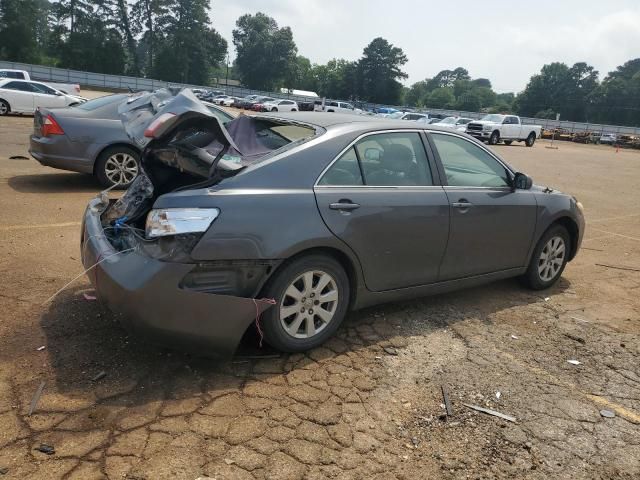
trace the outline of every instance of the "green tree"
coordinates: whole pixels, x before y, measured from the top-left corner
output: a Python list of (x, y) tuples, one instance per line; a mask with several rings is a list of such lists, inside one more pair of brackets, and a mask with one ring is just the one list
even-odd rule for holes
[(239, 18), (233, 31), (233, 41), (237, 54), (235, 63), (242, 80), (245, 85), (251, 88), (269, 90), (282, 84), (291, 71), (297, 55), (297, 50), (291, 29), (287, 27), (279, 28), (277, 22), (272, 18), (263, 13), (259, 12), (254, 15), (246, 14)]
[(452, 70), (442, 70), (428, 82), (428, 88), (430, 91), (438, 88), (453, 87), (456, 81), (465, 80), (470, 80), (469, 74), (467, 70), (461, 67), (457, 67), (456, 69)]
[(42, 58), (43, 49), (46, 45), (48, 34), (47, 16), (49, 9), (48, 2), (41, 0), (0, 0), (0, 57), (6, 60), (33, 63), (38, 63)]
[(424, 101), (428, 92), (427, 85), (428, 79), (419, 81), (411, 85), (408, 90), (405, 96), (405, 104), (411, 106), (415, 106), (419, 107), (424, 106)]
[(208, 14), (209, 6), (208, 0), (174, 0), (168, 5), (172, 13), (166, 20), (166, 35), (160, 43), (152, 71), (154, 76), (162, 80), (180, 82), (202, 85), (210, 83), (211, 67), (217, 67), (223, 61), (227, 51), (227, 43), (217, 31), (210, 27)]
[(444, 108), (453, 107), (456, 99), (453, 93), (452, 88), (437, 88), (430, 93), (427, 97), (425, 101), (425, 106), (435, 108)]
[(401, 48), (395, 47), (386, 40), (378, 36), (364, 49), (362, 58), (358, 61), (358, 69), (362, 87), (358, 93), (363, 98), (374, 103), (395, 104), (399, 103), (402, 92), (402, 85), (399, 81), (408, 77), (406, 73), (401, 70), (408, 60)]
[(151, 74), (154, 70), (154, 66), (157, 46), (164, 38), (164, 33), (170, 21), (171, 15), (169, 8), (170, 0), (135, 0), (132, 6), (131, 14), (132, 22), (131, 28), (135, 35), (139, 37), (137, 49), (137, 53), (139, 68), (147, 74)]
[(640, 126), (640, 57), (627, 62), (608, 74), (599, 86), (592, 93), (588, 98), (589, 108), (592, 113), (590, 120), (605, 123), (634, 126)]
[(477, 90), (479, 89), (470, 89), (459, 96), (456, 100), (455, 104), (455, 108), (461, 110), (475, 112), (479, 111), (482, 107), (481, 98)]

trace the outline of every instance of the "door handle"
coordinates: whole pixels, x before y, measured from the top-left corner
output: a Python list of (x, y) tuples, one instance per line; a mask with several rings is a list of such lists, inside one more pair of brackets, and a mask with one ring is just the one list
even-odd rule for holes
[(467, 209), (473, 206), (473, 204), (469, 202), (465, 199), (461, 199), (457, 202), (453, 202), (452, 205), (454, 208), (463, 209)]
[(335, 210), (349, 211), (354, 210), (360, 207), (360, 204), (351, 202), (350, 200), (340, 200), (339, 202), (331, 203), (329, 206), (330, 209)]

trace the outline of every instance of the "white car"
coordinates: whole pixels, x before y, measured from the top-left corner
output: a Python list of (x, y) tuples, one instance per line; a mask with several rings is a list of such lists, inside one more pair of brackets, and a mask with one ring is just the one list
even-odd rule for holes
[(466, 133), (483, 141), (487, 141), (491, 145), (495, 145), (502, 141), (507, 145), (511, 145), (513, 141), (525, 142), (527, 147), (531, 147), (535, 144), (536, 139), (540, 137), (542, 127), (539, 125), (530, 125), (522, 124), (520, 117), (514, 115), (488, 114), (480, 120), (471, 121), (467, 125)]
[(209, 99), (210, 102), (219, 105), (223, 105), (224, 100), (231, 100), (234, 98), (228, 95), (222, 94), (214, 97), (210, 100)]
[(299, 111), (298, 105), (295, 101), (289, 100), (276, 100), (278, 99), (263, 103), (263, 111), (280, 112), (292, 112)]
[(616, 134), (608, 133), (604, 133), (600, 136), (599, 141), (599, 143), (604, 144), (609, 144), (613, 145), (615, 144), (617, 140), (617, 136)]
[(355, 107), (351, 104), (346, 102), (338, 101), (326, 101), (325, 104), (325, 112), (351, 113), (360, 113), (360, 109), (356, 111)]
[(473, 120), (469, 118), (455, 117), (447, 117), (438, 122), (433, 124), (433, 125), (441, 127), (449, 128), (464, 132), (468, 123)]
[[(43, 83), (66, 94), (75, 95), (80, 93), (80, 84), (70, 84), (54, 82), (45, 81), (38, 83)], [(30, 81), (32, 80), (28, 72), (23, 70), (7, 69), (0, 69), (0, 80), (5, 78), (10, 79), (17, 79)]]
[(11, 112), (32, 114), (38, 107), (65, 107), (83, 103), (87, 100), (82, 97), (69, 95), (39, 82), (10, 79), (0, 80), (0, 116), (5, 115)]
[(404, 113), (400, 118), (401, 120), (418, 121), (425, 121), (429, 119), (429, 118), (428, 114), (424, 114), (412, 112), (407, 112), (409, 113)]

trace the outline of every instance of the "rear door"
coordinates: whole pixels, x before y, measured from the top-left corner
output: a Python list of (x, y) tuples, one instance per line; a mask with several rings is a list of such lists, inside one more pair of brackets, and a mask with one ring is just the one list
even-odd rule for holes
[(33, 92), (28, 82), (16, 80), (7, 83), (3, 88), (7, 90), (7, 100), (10, 104), (12, 111), (26, 112), (30, 112), (34, 110)]
[(439, 266), (446, 247), (449, 225), (449, 203), (442, 187), (432, 158), (426, 154), (424, 134), (416, 130), (378, 132), (364, 135), (343, 152), (322, 175), (315, 188), (318, 207), (326, 224), (333, 233), (347, 244), (359, 258), (368, 290), (383, 291), (436, 282)]
[(530, 190), (512, 190), (511, 185), (511, 172), (486, 149), (476, 143), (461, 136), (432, 131), (429, 136), (435, 148), (442, 172), (446, 179), (445, 189), (451, 208), (451, 219), (448, 245), (440, 271), (440, 280), (449, 280), (522, 267), (526, 264), (528, 252), (532, 242), (536, 221), (537, 204), (534, 193)]

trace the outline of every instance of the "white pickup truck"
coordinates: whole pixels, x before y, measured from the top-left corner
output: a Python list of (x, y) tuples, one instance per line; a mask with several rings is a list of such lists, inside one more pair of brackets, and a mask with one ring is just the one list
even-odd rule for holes
[(502, 141), (508, 146), (514, 141), (525, 142), (526, 146), (531, 147), (540, 136), (542, 127), (538, 125), (522, 125), (520, 117), (512, 115), (488, 114), (478, 121), (472, 121), (467, 124), (466, 133), (483, 141), (488, 141), (489, 145), (494, 145)]
[[(70, 95), (80, 95), (80, 84), (71, 84), (59, 83), (37, 80), (40, 82), (64, 93)], [(30, 75), (27, 71), (22, 70), (4, 69), (0, 69), (0, 80), (5, 78), (23, 80), (31, 80)]]

